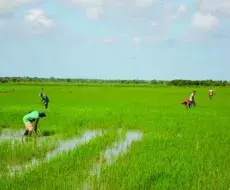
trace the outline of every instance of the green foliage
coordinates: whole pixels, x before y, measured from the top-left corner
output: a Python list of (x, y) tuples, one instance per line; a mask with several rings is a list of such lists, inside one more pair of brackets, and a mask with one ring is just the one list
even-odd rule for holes
[(173, 80), (169, 82), (168, 85), (175, 86), (226, 86), (228, 85), (229, 87), (230, 83), (226, 81), (221, 81), (205, 80), (198, 81), (198, 80), (193, 81), (189, 80)]
[(26, 77), (0, 77), (0, 83), (12, 83), (38, 85), (39, 83), (42, 85), (46, 84), (46, 86), (48, 81), (50, 86), (51, 85), (88, 85), (86, 86), (92, 85), (94, 86), (103, 84), (107, 84), (111, 86), (118, 85), (120, 86), (125, 85), (143, 86), (156, 85), (180, 86), (230, 86), (230, 82), (226, 81), (203, 80), (180, 80), (182, 79), (168, 81), (156, 80), (136, 80), (138, 79), (132, 80), (113, 80), (91, 79), (84, 79), (56, 78), (52, 77), (48, 78)]
[[(122, 141), (127, 130), (137, 130), (143, 133), (142, 141), (133, 143), (127, 153), (122, 155), (111, 165), (106, 165), (102, 162), (100, 178), (90, 177), (89, 181), (94, 185), (94, 189), (160, 189), (230, 189), (230, 183), (230, 133), (229, 126), (230, 118), (229, 103), (230, 89), (221, 87), (214, 88), (215, 96), (210, 101), (207, 93), (208, 89), (204, 87), (197, 88), (169, 87), (164, 88), (156, 86), (149, 88), (143, 87), (115, 88), (102, 85), (98, 87), (72, 86), (51, 86), (43, 84), (44, 91), (51, 100), (46, 117), (39, 122), (38, 129), (40, 136), (36, 137), (30, 137), (22, 143), (13, 144), (10, 140), (4, 142), (0, 140), (0, 186), (2, 190), (9, 189), (81, 189), (85, 181), (89, 176), (92, 166), (100, 161), (100, 155), (115, 142)], [(0, 136), (5, 129), (11, 129), (15, 130), (24, 129), (22, 118), (29, 110), (44, 110), (38, 95), (41, 90), (41, 86), (21, 85), (7, 85), (3, 84), (0, 88), (5, 93), (0, 93)], [(69, 152), (56, 157), (48, 162), (44, 162), (39, 165), (28, 170), (23, 170), (22, 174), (11, 177), (6, 175), (10, 166), (27, 164), (34, 158), (43, 160), (47, 152), (57, 147), (60, 140), (67, 140), (80, 135), (85, 129), (104, 129), (107, 133)], [(193, 90), (197, 91), (196, 99), (197, 107), (187, 110), (179, 103), (188, 97)], [(116, 132), (121, 128), (123, 132), (121, 136)]]

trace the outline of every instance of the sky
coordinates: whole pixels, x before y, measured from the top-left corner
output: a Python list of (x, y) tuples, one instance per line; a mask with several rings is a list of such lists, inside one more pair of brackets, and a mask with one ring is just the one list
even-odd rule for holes
[(219, 80), (230, 80), (230, 0), (224, 0), (99, 0), (0, 0), (0, 76), (18, 76), (73, 78), (114, 79), (137, 79), (150, 80), (154, 79), (161, 80), (183, 79), (200, 80), (208, 79)]

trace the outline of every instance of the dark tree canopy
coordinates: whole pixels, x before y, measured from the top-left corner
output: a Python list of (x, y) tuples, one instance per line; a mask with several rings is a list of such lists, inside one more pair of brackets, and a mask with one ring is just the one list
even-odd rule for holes
[(107, 84), (134, 85), (145, 85), (143, 86), (150, 85), (156, 85), (177, 86), (230, 86), (230, 81), (226, 81), (206, 80), (186, 80), (178, 79), (169, 81), (159, 80), (154, 80), (156, 79), (150, 80), (136, 80), (138, 79), (130, 80), (113, 80), (93, 79), (84, 79), (78, 78), (74, 79), (66, 78), (58, 78), (52, 77), (48, 78), (28, 77), (0, 77), (0, 83), (16, 83), (14, 84), (21, 83), (42, 83), (46, 82), (59, 83), (77, 84), (86, 84), (84, 85), (91, 84)]

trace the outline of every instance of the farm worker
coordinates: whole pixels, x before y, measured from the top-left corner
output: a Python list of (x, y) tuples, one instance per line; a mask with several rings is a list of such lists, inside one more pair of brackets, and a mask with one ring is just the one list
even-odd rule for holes
[(182, 101), (181, 104), (183, 104), (187, 107), (185, 108), (190, 108), (190, 104), (191, 104), (190, 100), (184, 100), (186, 101)]
[(49, 108), (48, 107), (49, 100), (48, 96), (43, 93), (40, 93), (39, 95), (42, 99), (43, 104), (45, 109)]
[(197, 106), (196, 105), (195, 99), (196, 91), (193, 91), (189, 98), (190, 103), (189, 108), (193, 103), (193, 106)]
[[(37, 126), (40, 118), (46, 117), (46, 116), (45, 112), (33, 111), (30, 112), (23, 117), (23, 121), (25, 125), (26, 129), (25, 133), (24, 134), (24, 135), (28, 135), (30, 132), (30, 135), (33, 131), (37, 132)], [(34, 128), (31, 123), (32, 122), (34, 122), (35, 126), (34, 124)]]
[(213, 90), (211, 88), (208, 93), (210, 101), (211, 99), (212, 101), (212, 98), (214, 94)]

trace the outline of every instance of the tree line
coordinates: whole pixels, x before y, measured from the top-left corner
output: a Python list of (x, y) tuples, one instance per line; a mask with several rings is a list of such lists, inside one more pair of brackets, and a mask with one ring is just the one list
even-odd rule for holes
[(107, 84), (105, 83), (112, 84), (124, 84), (122, 85), (128, 84), (126, 85), (131, 84), (136, 85), (134, 84), (145, 85), (157, 85), (178, 86), (230, 86), (230, 81), (214, 80), (184, 80), (180, 79), (167, 81), (165, 80), (136, 80), (138, 79), (130, 80), (113, 80), (93, 79), (80, 79), (60, 78), (51, 77), (49, 78), (27, 77), (0, 77), (0, 83), (26, 83), (37, 82), (44, 83), (42, 82), (63, 83), (76, 83), (85, 84), (89, 83), (98, 84)]

